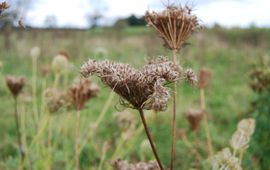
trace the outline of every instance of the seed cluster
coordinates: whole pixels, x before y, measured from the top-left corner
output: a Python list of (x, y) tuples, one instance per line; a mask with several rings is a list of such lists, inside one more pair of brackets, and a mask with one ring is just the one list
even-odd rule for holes
[(185, 115), (190, 125), (191, 130), (195, 131), (198, 130), (199, 127), (204, 114), (204, 111), (200, 109), (189, 109), (186, 113), (185, 111)]
[(81, 68), (81, 74), (86, 77), (90, 75), (95, 74), (101, 78), (102, 82), (110, 87), (114, 91), (123, 98), (122, 103), (123, 104), (132, 108), (141, 109), (161, 111), (165, 110), (167, 106), (167, 102), (170, 96), (169, 88), (164, 87), (165, 82), (170, 83), (177, 81), (180, 77), (182, 69), (177, 65), (163, 57), (160, 57), (151, 61), (140, 70), (137, 70), (131, 67), (130, 65), (121, 63), (110, 62), (106, 60), (98, 62), (93, 60), (90, 60), (84, 64)]
[(186, 41), (191, 33), (192, 33), (199, 27), (199, 23), (198, 19), (195, 15), (191, 14), (191, 9), (187, 6), (183, 7), (181, 6), (177, 6), (171, 5), (166, 7), (166, 9), (160, 12), (158, 12), (152, 11), (154, 12), (147, 11), (145, 15), (146, 22), (148, 23), (148, 26), (152, 27), (159, 33), (161, 37), (164, 41), (164, 46), (172, 50), (178, 50), (184, 46)]
[(87, 79), (82, 79), (78, 82), (75, 82), (70, 89), (71, 94), (73, 102), (73, 104), (76, 108), (77, 110), (81, 110), (84, 106), (86, 102), (87, 101), (94, 97), (96, 97), (99, 91), (99, 87), (94, 83)]

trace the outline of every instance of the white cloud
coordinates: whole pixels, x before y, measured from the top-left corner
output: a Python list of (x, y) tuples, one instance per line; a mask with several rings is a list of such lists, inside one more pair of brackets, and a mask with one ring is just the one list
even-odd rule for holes
[[(186, 1), (195, 4), (195, 12), (202, 21), (204, 23), (210, 25), (214, 23), (218, 23), (227, 26), (247, 26), (253, 23), (259, 26), (270, 26), (270, 10), (268, 9), (270, 5), (270, 0), (203, 0), (194, 0), (192, 1)], [(93, 13), (95, 6), (90, 7), (89, 2), (93, 5), (100, 5), (98, 0), (91, 0), (93, 1), (85, 0), (40, 0), (41, 2), (35, 6), (36, 8), (29, 10), (26, 16), (27, 22), (37, 26), (42, 26), (47, 15), (54, 15), (57, 17), (58, 25), (61, 26), (72, 25), (78, 27), (87, 27), (86, 14)], [(127, 16), (131, 14), (139, 15), (143, 15), (147, 9), (159, 9), (163, 6), (162, 1), (167, 2), (164, 0), (137, 0), (133, 1), (127, 0), (103, 0), (107, 7), (107, 9), (103, 11), (104, 20), (102, 23), (106, 21), (110, 21), (114, 18)]]

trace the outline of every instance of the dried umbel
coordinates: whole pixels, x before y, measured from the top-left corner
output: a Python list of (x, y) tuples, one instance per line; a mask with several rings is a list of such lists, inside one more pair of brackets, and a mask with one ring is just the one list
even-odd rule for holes
[(225, 148), (220, 152), (217, 153), (214, 157), (212, 161), (212, 170), (242, 170), (239, 159), (232, 155), (232, 154), (229, 148)]
[(248, 148), (248, 144), (250, 140), (252, 134), (254, 133), (255, 129), (255, 120), (251, 118), (247, 119), (244, 119), (239, 122), (237, 128), (236, 132), (233, 135), (230, 142), (231, 146), (236, 150), (244, 150)]
[(112, 165), (114, 169), (115, 170), (159, 170), (159, 169), (158, 165), (156, 161), (143, 162), (135, 163), (133, 164), (129, 163), (125, 160), (117, 159), (119, 160), (114, 161), (113, 165)]
[(250, 85), (251, 87), (254, 91), (259, 93), (265, 90), (270, 91), (270, 67), (269, 65), (267, 66), (260, 66), (256, 68), (252, 71), (250, 75), (251, 81)]
[(36, 47), (31, 48), (30, 52), (30, 56), (34, 58), (36, 58), (40, 56), (41, 52), (40, 48), (38, 46), (34, 46)]
[(69, 64), (68, 60), (66, 56), (61, 54), (59, 54), (55, 56), (52, 62), (51, 66), (51, 70), (56, 74), (61, 74), (68, 70)]
[(185, 111), (185, 115), (190, 125), (191, 130), (195, 131), (198, 130), (199, 127), (204, 114), (204, 111), (200, 109), (189, 109), (186, 113)]
[(79, 81), (74, 83), (70, 89), (71, 94), (73, 102), (73, 104), (77, 110), (81, 110), (84, 106), (87, 101), (94, 97), (96, 97), (99, 91), (99, 87), (94, 83), (91, 80), (87, 79), (80, 79)]
[(208, 87), (209, 85), (210, 80), (212, 75), (210, 70), (206, 68), (202, 68), (201, 70), (200, 68), (199, 75), (198, 86), (200, 89), (204, 89)]
[(195, 15), (191, 14), (191, 8), (187, 6), (184, 7), (180, 6), (168, 5), (166, 9), (160, 12), (154, 12), (147, 11), (145, 15), (145, 19), (148, 25), (148, 26), (152, 27), (159, 33), (161, 37), (164, 41), (164, 46), (172, 50), (178, 50), (182, 48), (185, 44), (185, 42), (191, 34), (192, 33), (199, 27), (199, 23), (198, 19)]
[(165, 82), (170, 83), (176, 81), (180, 78), (181, 72), (179, 66), (164, 58), (160, 56), (160, 58), (151, 61), (140, 70), (136, 70), (129, 65), (120, 63), (110, 62), (106, 60), (98, 62), (94, 60), (90, 60), (84, 64), (81, 68), (81, 74), (85, 77), (90, 75), (95, 74), (102, 80), (102, 82), (108, 86), (125, 100), (122, 100), (122, 104), (126, 106), (140, 110), (143, 109), (161, 111), (165, 110), (167, 106), (167, 101), (169, 100), (170, 94), (169, 89), (164, 86)]
[(20, 92), (21, 92), (23, 87), (25, 83), (25, 79), (23, 77), (17, 76), (7, 76), (6, 79), (6, 83), (13, 96), (16, 98)]
[(10, 7), (7, 3), (8, 2), (3, 1), (5, 2), (0, 3), (0, 14), (1, 16), (2, 12)]
[(66, 110), (71, 108), (72, 101), (71, 100), (69, 94), (65, 91), (58, 89), (52, 88), (48, 88), (50, 89), (45, 90), (44, 96), (45, 100), (46, 103), (50, 113), (52, 114), (57, 113), (59, 113), (60, 110)]
[(128, 111), (123, 111), (121, 112), (117, 112), (113, 113), (113, 117), (116, 119), (118, 127), (123, 131), (125, 131), (129, 129), (131, 127), (137, 126), (136, 125), (137, 122), (135, 117), (134, 114)]
[(185, 79), (193, 86), (195, 86), (196, 85), (198, 81), (197, 76), (192, 69), (187, 69), (185, 72)]

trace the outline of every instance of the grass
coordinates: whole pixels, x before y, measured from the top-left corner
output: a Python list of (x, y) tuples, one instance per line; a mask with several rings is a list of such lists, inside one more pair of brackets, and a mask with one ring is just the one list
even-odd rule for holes
[[(171, 57), (171, 52), (161, 47), (162, 41), (156, 37), (155, 33), (144, 27), (125, 28), (122, 32), (111, 29), (99, 29), (92, 31), (72, 31), (60, 32), (41, 30), (27, 30), (13, 31), (11, 36), (12, 46), (10, 51), (5, 50), (3, 40), (3, 34), (0, 32), (0, 59), (3, 63), (3, 68), (0, 75), (0, 158), (0, 169), (15, 169), (19, 164), (19, 159), (16, 148), (16, 134), (13, 116), (12, 98), (5, 84), (4, 76), (11, 74), (22, 75), (26, 77), (27, 83), (23, 93), (19, 98), (19, 113), (26, 122), (23, 132), (34, 169), (46, 169), (51, 166), (55, 169), (73, 169), (73, 135), (75, 124), (76, 112), (70, 112), (57, 115), (51, 117), (53, 150), (50, 152), (45, 144), (48, 127), (44, 123), (47, 113), (40, 113), (41, 117), (37, 130), (31, 122), (32, 103), (31, 98), (32, 67), (29, 52), (32, 47), (38, 45), (41, 49), (41, 55), (38, 59), (38, 69), (43, 65), (50, 65), (53, 58), (58, 52), (64, 50), (70, 55), (69, 61), (74, 65), (73, 70), (69, 73), (68, 85), (72, 82), (75, 77), (79, 75), (79, 68), (83, 62), (90, 58), (99, 60), (106, 59), (129, 63), (138, 68), (142, 66), (149, 57), (166, 54)], [(235, 130), (237, 123), (241, 118), (250, 116), (247, 112), (253, 95), (248, 85), (249, 80), (248, 75), (251, 64), (257, 60), (259, 56), (268, 53), (270, 48), (265, 43), (270, 35), (270, 30), (264, 29), (262, 37), (256, 29), (234, 29), (230, 30), (219, 28), (217, 29), (205, 29), (190, 39), (191, 45), (187, 47), (180, 53), (184, 67), (190, 67), (196, 70), (203, 66), (210, 68), (214, 74), (211, 83), (211, 87), (206, 90), (206, 103), (209, 116), (209, 126), (215, 152), (228, 145), (230, 137)], [(115, 95), (105, 112), (105, 117), (88, 140), (80, 155), (80, 164), (82, 169), (97, 169), (99, 165), (102, 145), (106, 141), (110, 141), (111, 145), (104, 162), (104, 167), (109, 167), (110, 159), (120, 139), (120, 133), (116, 120), (112, 117), (112, 113), (125, 109), (119, 105), (119, 98)], [(177, 128), (184, 128), (190, 141), (197, 142), (196, 148), (203, 158), (207, 155), (206, 139), (202, 126), (196, 135), (190, 131), (188, 123), (182, 113), (192, 106), (198, 106), (199, 89), (190, 87), (183, 82), (178, 85), (177, 102)], [(150, 112), (146, 112), (151, 132), (154, 138), (163, 163), (168, 167), (170, 162), (170, 130), (172, 101), (170, 101), (168, 110), (156, 115)], [(97, 79), (93, 78), (101, 87), (99, 96), (87, 103), (87, 107), (81, 111), (81, 125), (80, 134), (85, 134), (88, 127), (94, 124), (108, 99), (110, 90), (102, 85)], [(176, 169), (187, 169), (194, 166), (194, 156), (187, 145), (177, 137), (175, 163)], [(121, 153), (118, 157), (132, 161), (140, 160), (140, 144), (146, 137), (143, 133), (130, 138), (123, 146)], [(40, 107), (42, 93), (41, 84), (44, 79), (38, 71), (37, 84), (37, 102)], [(249, 43), (245, 35), (260, 37), (256, 43)], [(53, 85), (53, 73), (49, 73), (46, 79), (48, 85)], [(130, 110), (136, 115), (136, 120), (140, 119), (139, 114), (135, 111)], [(29, 148), (34, 137), (38, 137), (36, 142)], [(243, 169), (249, 169), (250, 165), (245, 164)], [(204, 161), (198, 168), (203, 169)], [(40, 129), (40, 136), (35, 136)], [(64, 88), (64, 84), (60, 84), (60, 88)], [(40, 145), (46, 147), (39, 149)], [(251, 154), (246, 154), (246, 159)], [(41, 125), (45, 126), (43, 131)]]

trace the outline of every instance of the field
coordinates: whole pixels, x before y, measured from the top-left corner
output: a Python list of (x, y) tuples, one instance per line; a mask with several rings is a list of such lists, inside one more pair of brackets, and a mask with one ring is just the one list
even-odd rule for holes
[[(151, 28), (141, 27), (129, 27), (124, 29), (100, 28), (86, 31), (82, 30), (12, 30), (10, 34), (10, 50), (5, 49), (5, 37), (3, 32), (0, 33), (0, 60), (2, 64), (0, 68), (0, 170), (17, 169), (20, 165), (14, 116), (14, 102), (11, 94), (6, 86), (5, 77), (9, 75), (20, 75), (25, 77), (26, 83), (22, 93), (18, 99), (18, 111), (20, 118), (23, 145), (26, 153), (24, 164), (32, 169), (73, 169), (74, 165), (73, 157), (74, 133), (76, 122), (76, 110), (65, 110), (58, 114), (49, 113), (44, 100), (44, 93), (46, 89), (53, 86), (62, 89), (67, 89), (71, 86), (74, 79), (80, 77), (80, 68), (83, 63), (91, 58), (99, 61), (105, 59), (120, 62), (127, 63), (136, 68), (141, 68), (152, 57), (163, 55), (172, 58), (171, 52), (162, 47), (162, 41)], [(243, 29), (234, 28), (230, 29), (216, 27), (211, 29), (206, 28), (195, 33), (189, 40), (190, 44), (183, 49), (177, 54), (178, 60), (184, 68), (191, 68), (198, 72), (200, 68), (205, 67), (211, 70), (212, 76), (209, 87), (205, 90), (207, 112), (209, 119), (209, 129), (215, 153), (228, 146), (232, 135), (237, 127), (237, 123), (243, 118), (253, 117), (249, 111), (254, 98), (254, 94), (249, 86), (249, 75), (252, 65), (258, 62), (260, 57), (269, 55), (269, 47), (270, 30), (257, 28)], [(154, 157), (146, 142), (146, 136), (143, 131), (139, 115), (136, 110), (126, 108), (120, 104), (119, 96), (115, 94), (97, 78), (94, 76), (90, 78), (101, 87), (98, 96), (87, 102), (86, 106), (81, 112), (81, 117), (79, 146), (81, 150), (79, 160), (81, 169), (111, 169), (111, 163), (118, 158), (124, 159), (133, 162), (153, 160)], [(211, 164), (207, 158), (208, 154), (203, 122), (197, 132), (191, 131), (187, 120), (184, 114), (189, 108), (199, 107), (199, 90), (195, 87), (191, 87), (185, 82), (179, 82), (177, 90), (177, 136), (175, 158), (175, 169), (208, 169)], [(162, 161), (165, 167), (169, 167), (170, 161), (172, 106), (172, 100), (170, 100), (166, 111), (155, 113), (151, 111), (146, 111), (145, 115)], [(55, 83), (55, 74), (50, 70), (46, 76), (41, 75), (41, 67), (50, 66), (54, 58), (61, 50), (68, 54), (68, 60), (70, 64), (69, 70), (61, 76), (59, 82)], [(132, 120), (135, 125), (134, 130), (125, 136), (126, 130), (121, 129), (119, 120), (115, 116), (115, 112), (129, 111), (134, 116)], [(252, 153), (248, 150), (245, 154), (243, 160), (243, 169), (258, 169), (257, 163), (252, 158)], [(35, 60), (30, 55), (30, 49), (37, 45), (41, 50), (41, 55)], [(187, 140), (180, 139), (179, 129), (184, 130)]]

